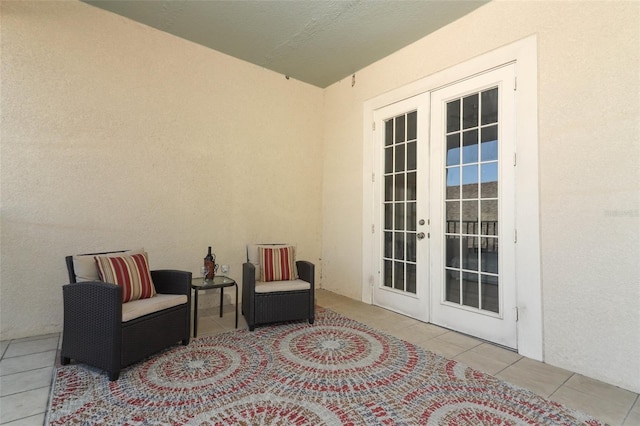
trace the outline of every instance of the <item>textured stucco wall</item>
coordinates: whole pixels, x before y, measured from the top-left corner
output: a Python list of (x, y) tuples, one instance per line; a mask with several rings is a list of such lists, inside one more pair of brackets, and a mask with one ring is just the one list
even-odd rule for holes
[(1, 156), (0, 339), (6, 339), (60, 331), (62, 318), (62, 286), (67, 280), (64, 255), (143, 246), (148, 250), (152, 269), (173, 268), (198, 272), (208, 245), (213, 245), (219, 263), (231, 265), (231, 276), (241, 282), (241, 267), (248, 242), (288, 241), (298, 243), (299, 257), (317, 262), (320, 256), (321, 194), (322, 90), (299, 82), (79, 2), (1, 2)]
[(332, 85), (325, 92), (325, 133), (323, 193), (323, 287), (356, 298), (360, 298), (362, 278), (362, 210), (363, 102), (502, 46), (536, 33), (538, 42), (539, 159), (544, 347), (544, 361), (639, 392), (640, 388), (640, 224), (639, 204), (640, 184), (640, 59), (640, 3), (636, 2), (492, 2), (425, 38), (356, 73), (356, 84), (351, 88), (351, 78)]

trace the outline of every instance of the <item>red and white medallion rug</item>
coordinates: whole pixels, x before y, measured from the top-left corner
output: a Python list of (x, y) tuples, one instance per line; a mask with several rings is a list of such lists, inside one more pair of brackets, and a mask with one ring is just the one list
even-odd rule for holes
[(82, 365), (68, 365), (57, 368), (46, 424), (57, 425), (80, 424), (139, 425), (473, 425), (602, 425), (597, 420), (492, 377), (346, 318), (329, 310), (318, 309), (315, 324), (293, 323), (260, 328), (253, 332), (244, 330), (196, 339), (187, 346), (175, 346), (145, 361), (123, 370), (118, 381), (110, 382), (104, 372)]

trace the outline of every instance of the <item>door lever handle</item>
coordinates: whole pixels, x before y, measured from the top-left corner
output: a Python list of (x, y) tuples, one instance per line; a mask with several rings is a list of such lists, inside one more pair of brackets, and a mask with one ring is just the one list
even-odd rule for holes
[(424, 232), (420, 232), (418, 233), (417, 234), (417, 239), (421, 240), (425, 238), (425, 234)]

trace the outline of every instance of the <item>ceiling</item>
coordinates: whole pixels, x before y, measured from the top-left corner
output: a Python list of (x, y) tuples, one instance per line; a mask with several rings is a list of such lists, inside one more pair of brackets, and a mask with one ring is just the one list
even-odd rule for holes
[(293, 78), (324, 88), (344, 78), (461, 17), (486, 3), (488, 0), (459, 1), (447, 0), (300, 0), (296, 1), (220, 0), (195, 1), (175, 0), (166, 1), (132, 0), (83, 0), (89, 4), (110, 11), (166, 32)]

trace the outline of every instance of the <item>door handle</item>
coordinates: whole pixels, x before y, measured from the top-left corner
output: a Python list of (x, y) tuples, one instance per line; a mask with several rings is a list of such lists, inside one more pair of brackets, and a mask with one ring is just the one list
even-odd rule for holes
[(425, 238), (425, 234), (424, 232), (420, 232), (418, 233), (417, 234), (417, 239), (421, 240)]

